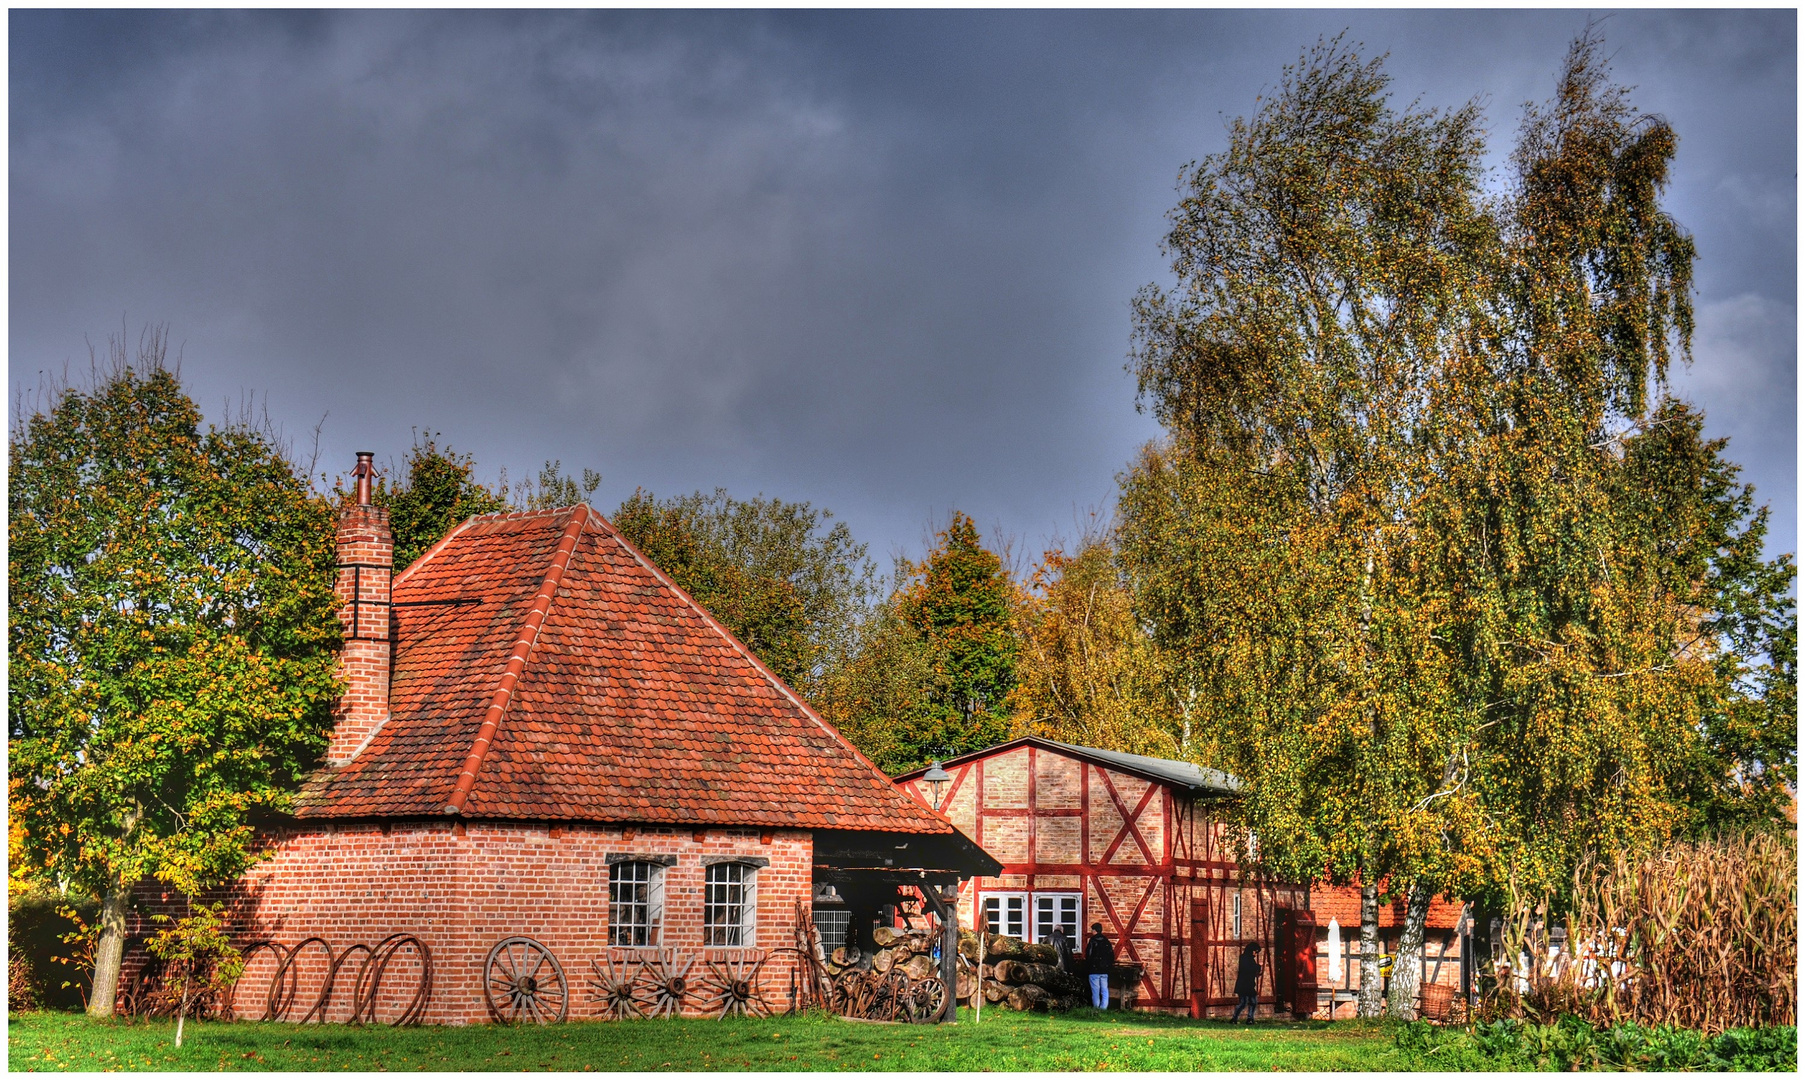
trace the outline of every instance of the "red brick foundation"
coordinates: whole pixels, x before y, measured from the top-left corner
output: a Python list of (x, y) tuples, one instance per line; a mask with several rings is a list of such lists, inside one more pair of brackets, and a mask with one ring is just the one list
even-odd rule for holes
[[(608, 953), (609, 854), (670, 855), (677, 861), (664, 871), (664, 945), (682, 954), (723, 956), (724, 950), (702, 948), (704, 857), (735, 856), (767, 861), (756, 871), (756, 948), (768, 954), (792, 946), (797, 901), (807, 917), (812, 869), (812, 838), (806, 830), (711, 829), (429, 821), (298, 827), (274, 837), (276, 855), (250, 872), (232, 895), (232, 934), (239, 945), (266, 938), (291, 947), (311, 937), (323, 938), (336, 955), (357, 942), (373, 946), (391, 933), (414, 934), (430, 948), (435, 972), (425, 1023), (460, 1024), (489, 1022), (480, 985), (485, 958), (496, 941), (520, 934), (548, 946), (562, 966), (570, 992), (570, 1019), (599, 1015), (600, 1003), (589, 987), (591, 959), (603, 964)], [(267, 952), (250, 963), (235, 995), (239, 1017), (260, 1017), (276, 961)], [(314, 945), (302, 953), (300, 984), (288, 1018), (297, 1021), (319, 995), (327, 966), (325, 950)], [(404, 956), (385, 978), (378, 1019), (398, 1014), (417, 981), (417, 968)], [(774, 955), (759, 972), (767, 1003), (778, 1009), (788, 1007), (794, 957)], [(150, 887), (141, 891), (132, 933), (138, 942), (158, 928), (148, 917), (158, 911), (177, 912), (180, 896)], [(326, 1019), (348, 1019), (356, 959), (341, 968)], [(698, 984), (707, 968), (699, 961), (692, 970), (686, 1014), (705, 1012), (710, 997)], [(144, 961), (143, 946), (133, 942), (121, 981), (127, 984)]]

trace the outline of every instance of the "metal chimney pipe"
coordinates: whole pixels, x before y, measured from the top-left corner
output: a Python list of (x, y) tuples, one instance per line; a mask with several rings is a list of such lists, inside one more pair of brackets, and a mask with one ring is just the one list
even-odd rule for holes
[(373, 460), (373, 452), (356, 452), (357, 464), (353, 474), (356, 480), (355, 492), (357, 506), (371, 506), (372, 482), (374, 473)]

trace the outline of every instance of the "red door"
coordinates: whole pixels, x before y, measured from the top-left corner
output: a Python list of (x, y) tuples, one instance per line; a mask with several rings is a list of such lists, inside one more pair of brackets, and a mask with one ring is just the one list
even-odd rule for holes
[(1275, 913), (1274, 969), (1275, 1011), (1287, 1004), (1295, 1018), (1306, 1018), (1316, 1011), (1317, 1005), (1317, 991), (1315, 957), (1316, 947), (1313, 914), (1307, 910), (1278, 908)]

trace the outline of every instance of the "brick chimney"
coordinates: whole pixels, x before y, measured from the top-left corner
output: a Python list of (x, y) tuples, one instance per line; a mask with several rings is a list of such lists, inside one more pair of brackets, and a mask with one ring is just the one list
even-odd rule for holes
[(372, 452), (357, 453), (355, 502), (341, 509), (336, 538), (337, 564), (336, 592), (343, 604), (339, 612), (344, 636), (339, 672), (347, 687), (334, 709), (334, 726), (326, 760), (335, 767), (351, 761), (388, 717), (391, 663), (390, 612), (393, 542), (388, 511), (370, 504), (374, 472)]

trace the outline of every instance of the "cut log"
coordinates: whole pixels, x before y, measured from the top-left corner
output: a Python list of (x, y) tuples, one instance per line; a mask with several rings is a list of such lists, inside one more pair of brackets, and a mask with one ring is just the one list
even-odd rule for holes
[(917, 955), (909, 958), (901, 967), (912, 980), (924, 980), (938, 975), (939, 965), (931, 956)]
[[(975, 963), (979, 960), (979, 948), (980, 940), (975, 932), (961, 930), (959, 934), (958, 951), (961, 956)], [(991, 959), (987, 955), (986, 960)]]
[(1053, 997), (1046, 989), (1035, 985), (1029, 984), (1014, 988), (1005, 1000), (1007, 1007), (1019, 1011), (1031, 1011), (1046, 1012)]
[(995, 1003), (1003, 1001), (1009, 994), (1013, 988), (999, 981), (992, 979), (987, 979), (984, 983), (984, 997), (987, 1002)]
[(904, 936), (903, 933), (887, 926), (877, 926), (873, 932), (873, 939), (878, 948), (882, 949), (890, 947), (899, 939)]
[(879, 951), (872, 959), (872, 969), (882, 973), (890, 972), (895, 963), (895, 955), (893, 951), (888, 949)]
[(991, 934), (987, 936), (987, 953), (985, 959), (989, 961), (1023, 958), (1023, 943), (1020, 939)]
[(1035, 963), (1056, 965), (1058, 961), (1058, 952), (1052, 945), (1039, 943), (1024, 943), (1021, 958)]
[(961, 1001), (969, 1000), (977, 983), (968, 972), (959, 972), (956, 981), (956, 995)]
[(1028, 984), (1050, 987), (1062, 981), (1062, 974), (1057, 968), (1050, 965), (1010, 960), (998, 963), (996, 970), (998, 979), (1006, 983), (1018, 985)]

